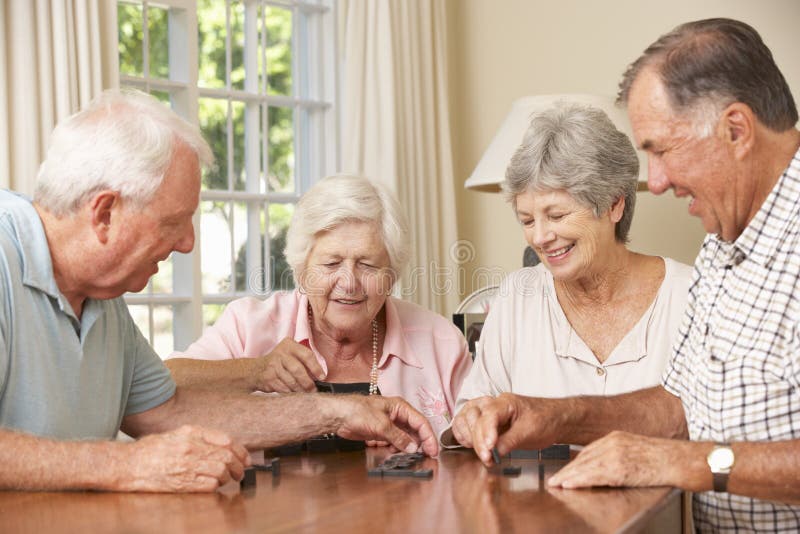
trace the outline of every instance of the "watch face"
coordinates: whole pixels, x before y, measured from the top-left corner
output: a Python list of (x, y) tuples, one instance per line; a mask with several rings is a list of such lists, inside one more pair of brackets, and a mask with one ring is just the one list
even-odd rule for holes
[(732, 467), (734, 460), (734, 455), (732, 450), (728, 447), (717, 447), (708, 455), (708, 462), (712, 470), (715, 471), (727, 470)]

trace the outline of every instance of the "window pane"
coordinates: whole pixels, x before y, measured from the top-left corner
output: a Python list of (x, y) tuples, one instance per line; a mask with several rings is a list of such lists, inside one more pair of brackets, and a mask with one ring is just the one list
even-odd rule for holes
[(149, 64), (150, 76), (158, 78), (169, 79), (169, 50), (168, 27), (168, 10), (150, 6), (147, 12), (148, 16), (149, 44)]
[(173, 307), (162, 305), (153, 307), (153, 327), (154, 331), (153, 340), (153, 347), (155, 351), (162, 359), (168, 356), (174, 350), (173, 331)]
[(291, 218), (294, 211), (294, 204), (270, 204), (269, 209), (270, 260), (270, 286), (273, 290), (290, 289), (294, 288), (294, 284), (291, 271), (283, 253), (286, 243), (286, 235)]
[(172, 256), (171, 254), (167, 260), (163, 261), (158, 264), (159, 270), (150, 280), (153, 293), (169, 294), (173, 292), (173, 263)]
[(203, 312), (202, 311), (204, 329), (209, 326), (213, 325), (222, 314), (225, 306), (221, 304), (206, 304), (202, 306)]
[(202, 238), (201, 249), (202, 279), (202, 290), (204, 294), (226, 293), (231, 291), (231, 260), (230, 205), (224, 202), (212, 201), (202, 201), (201, 206), (201, 234)]
[(154, 96), (160, 101), (164, 103), (167, 107), (171, 107), (171, 96), (168, 91), (152, 90), (149, 92)]
[[(269, 94), (292, 96), (292, 14), (291, 10), (270, 6), (265, 6), (264, 13), (264, 22), (266, 29), (266, 48), (263, 52), (266, 60), (267, 90)], [(259, 55), (263, 54), (260, 49)]]
[(231, 3), (230, 17), (231, 37), (230, 41), (231, 47), (231, 87), (234, 89), (243, 90), (245, 82), (244, 53), (244, 44), (245, 40), (244, 27), (244, 5), (239, 1), (235, 1)]
[[(246, 203), (237, 202), (233, 204), (234, 250), (236, 250), (235, 267), (235, 286), (236, 291), (246, 291), (248, 288), (248, 280), (251, 273), (248, 270), (248, 208)], [(258, 210), (255, 206), (253, 209)]]
[(296, 47), (294, 51), (295, 60), (306, 68), (299, 69), (295, 76), (294, 83), (296, 95), (302, 98), (310, 98), (309, 75), (309, 70), (307, 67), (315, 64), (309, 62), (309, 56), (310, 52), (308, 40), (309, 31), (309, 25), (320, 18), (316, 16), (305, 13), (301, 10), (295, 16), (295, 27), (294, 25)]
[(204, 137), (211, 146), (215, 159), (215, 167), (204, 171), (203, 178), (203, 189), (209, 189), (228, 190), (227, 172), (228, 168), (227, 160), (228, 156), (227, 141), (227, 111), (228, 105), (226, 100), (203, 98), (199, 98), (198, 103), (199, 124)]
[(226, 2), (219, 0), (198, 0), (198, 12), (197, 16), (198, 28), (198, 52), (199, 62), (198, 85), (202, 87), (219, 88), (225, 88), (226, 51), (225, 46), (226, 10)]
[(266, 174), (268, 178), (268, 187), (269, 191), (290, 192), (295, 190), (294, 177), (294, 129), (293, 112), (292, 108), (268, 107), (268, 170)]
[(149, 319), (149, 305), (133, 305), (129, 304), (128, 307), (130, 313), (135, 323), (145, 338), (149, 343), (150, 338)]
[(233, 175), (234, 189), (242, 191), (245, 190), (246, 178), (244, 165), (245, 159), (245, 105), (243, 102), (231, 101), (231, 113), (233, 136)]
[(120, 74), (141, 76), (143, 72), (143, 23), (142, 6), (121, 2), (118, 5), (118, 45), (120, 68)]

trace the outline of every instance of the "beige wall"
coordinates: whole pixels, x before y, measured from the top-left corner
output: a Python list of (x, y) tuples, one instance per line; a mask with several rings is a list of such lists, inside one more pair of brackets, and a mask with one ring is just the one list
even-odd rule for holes
[[(621, 72), (651, 41), (684, 21), (717, 16), (736, 18), (755, 26), (772, 52), (796, 97), (800, 94), (800, 64), (795, 51), (797, 26), (800, 21), (800, 0), (677, 0), (665, 1), (620, 0), (447, 0), (449, 19), (450, 103), (459, 239), (470, 241), (475, 249), (474, 260), (465, 265), (465, 291), (481, 284), (473, 282), (476, 267), (497, 267), (507, 271), (520, 267), (524, 240), (510, 210), (498, 194), (464, 191), (462, 183), (471, 173), (515, 99), (528, 95), (555, 93), (590, 93), (614, 95)], [(668, 194), (658, 198), (647, 191), (638, 194), (630, 248), (642, 252), (666, 255), (691, 264), (704, 236), (701, 224), (686, 213), (687, 203)]]

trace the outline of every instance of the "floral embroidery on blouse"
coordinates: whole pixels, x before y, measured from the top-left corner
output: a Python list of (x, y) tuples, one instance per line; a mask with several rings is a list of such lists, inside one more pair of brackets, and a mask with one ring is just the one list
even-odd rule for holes
[(442, 417), (446, 422), (450, 423), (450, 414), (444, 396), (441, 390), (435, 395), (422, 386), (418, 386), (417, 395), (422, 412), (427, 418)]

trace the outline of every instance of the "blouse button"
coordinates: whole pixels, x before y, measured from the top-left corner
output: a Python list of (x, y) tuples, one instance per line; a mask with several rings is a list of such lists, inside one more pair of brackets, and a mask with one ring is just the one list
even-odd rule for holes
[(602, 376), (605, 374), (605, 370), (601, 367), (597, 367), (596, 370), (598, 376)]

